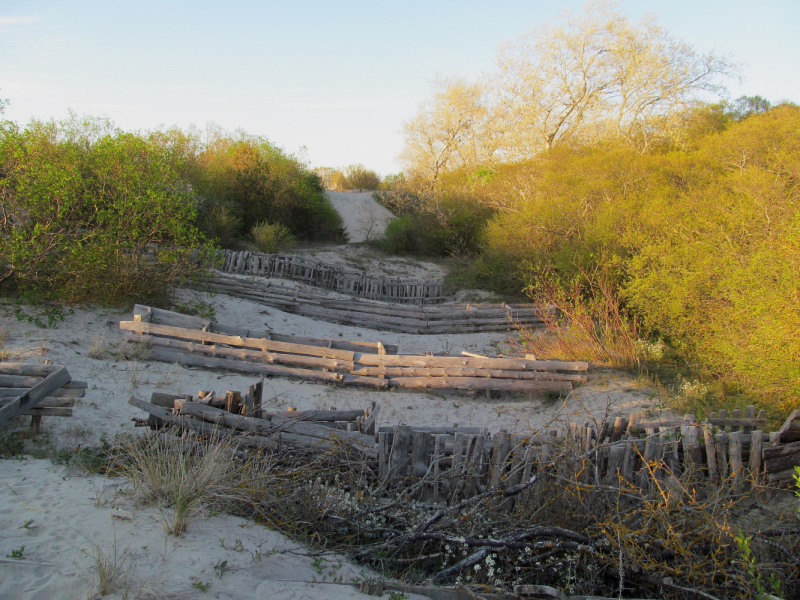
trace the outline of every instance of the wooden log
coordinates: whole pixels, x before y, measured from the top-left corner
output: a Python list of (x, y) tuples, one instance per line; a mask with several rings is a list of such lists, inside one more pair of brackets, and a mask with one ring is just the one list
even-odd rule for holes
[(140, 323), (128, 321), (121, 321), (119, 325), (120, 329), (142, 334), (166, 336), (189, 340), (230, 345), (299, 355), (317, 356), (325, 358), (334, 358), (347, 361), (353, 361), (354, 353), (348, 351), (275, 341), (264, 338), (255, 338), (239, 336), (233, 336), (215, 333), (191, 330), (186, 328), (148, 323)]
[(57, 367), (57, 370), (49, 374), (41, 381), (27, 391), (12, 400), (0, 409), (0, 431), (12, 423), (14, 419), (30, 410), (47, 397), (51, 397), (53, 393), (61, 387), (71, 379), (66, 367)]
[(471, 497), (482, 491), (481, 483), (484, 478), (484, 471), (486, 448), (485, 442), (487, 441), (484, 435), (479, 435), (474, 438), (473, 443), (468, 455), (468, 460), (467, 467), (465, 472), (467, 476), (464, 488), (464, 498)]
[(43, 407), (40, 402), (37, 406), (23, 413), (23, 415), (29, 415), (37, 417), (51, 416), (54, 417), (72, 417), (73, 413), (71, 408), (49, 407)]
[[(219, 368), (233, 371), (300, 378), (329, 383), (338, 383), (342, 385), (350, 385), (343, 375), (338, 373), (325, 372), (253, 363), (246, 361), (205, 357), (185, 353), (159, 349), (158, 348), (151, 351), (151, 359), (164, 362), (175, 363), (211, 368)], [(387, 388), (387, 382), (376, 379), (373, 388)], [(364, 378), (360, 378), (358, 383), (364, 385)]]
[(796, 466), (800, 466), (800, 442), (793, 442), (768, 448), (762, 449), (762, 456), (764, 468), (769, 473), (779, 472)]
[(336, 371), (351, 371), (354, 364), (350, 361), (301, 355), (274, 353), (264, 351), (243, 349), (197, 343), (149, 335), (129, 334), (126, 338), (139, 342), (144, 342), (156, 346), (182, 351), (261, 362), (271, 364), (312, 368), (329, 369)]
[(389, 387), (416, 389), (453, 389), (479, 391), (484, 390), (519, 392), (543, 391), (564, 392), (571, 391), (572, 387), (570, 382), (531, 380), (509, 380), (489, 378), (468, 378), (438, 377), (434, 378), (410, 377), (401, 377), (388, 379)]
[(174, 401), (177, 399), (182, 399), (185, 397), (179, 395), (157, 392), (153, 392), (151, 396), (150, 402), (154, 404), (163, 408), (172, 409), (174, 406)]
[[(75, 399), (67, 397), (47, 397), (37, 403), (36, 408), (72, 408), (75, 404)], [(0, 407), (4, 406), (14, 400), (11, 398), (0, 399)]]
[[(62, 388), (53, 391), (49, 397), (78, 398), (84, 397), (86, 391), (82, 389), (66, 389), (62, 387)], [(16, 387), (12, 388), (0, 388), (0, 398), (15, 398), (29, 389), (24, 387), (19, 388)]]
[(334, 410), (312, 410), (300, 411), (293, 409), (285, 411), (264, 411), (264, 418), (271, 419), (275, 416), (289, 417), (304, 421), (319, 422), (354, 421), (365, 412), (363, 409)]
[[(0, 387), (11, 388), (31, 388), (41, 381), (44, 377), (38, 376), (10, 375), (0, 374)], [(72, 380), (63, 385), (61, 389), (78, 390), (84, 390), (88, 388), (87, 382)], [(4, 364), (0, 361), (0, 367)]]
[(741, 431), (733, 431), (729, 434), (729, 441), (730, 463), (731, 471), (733, 478), (733, 488), (735, 494), (741, 494), (743, 490), (743, 472)]
[(444, 368), (462, 367), (486, 369), (543, 371), (588, 371), (588, 363), (582, 362), (567, 362), (548, 360), (529, 361), (524, 359), (508, 358), (495, 358), (479, 359), (467, 357), (442, 357), (407, 355), (390, 355), (384, 356), (369, 354), (356, 355), (353, 359), (356, 364), (368, 366)]
[(605, 478), (606, 481), (611, 484), (615, 484), (619, 483), (619, 478), (624, 476), (623, 466), (626, 452), (625, 446), (617, 445), (609, 448), (608, 461)]
[(800, 441), (800, 409), (792, 411), (782, 426), (778, 431), (780, 434), (780, 443), (788, 443)]
[(0, 373), (10, 375), (14, 375), (38, 377), (46, 377), (52, 373), (58, 371), (61, 367), (54, 365), (50, 365), (16, 362), (0, 362)]
[(586, 382), (588, 378), (582, 375), (555, 373), (540, 371), (522, 371), (491, 369), (463, 368), (426, 368), (404, 367), (355, 367), (351, 372), (356, 375), (373, 376), (385, 375), (389, 377), (488, 377), (504, 379)]
[(432, 458), (434, 482), (432, 488), (432, 500), (437, 503), (444, 494), (444, 484), (441, 480), (441, 463), (445, 456), (445, 451), (444, 447), (446, 435), (431, 434), (433, 437), (434, 443), (433, 458)]

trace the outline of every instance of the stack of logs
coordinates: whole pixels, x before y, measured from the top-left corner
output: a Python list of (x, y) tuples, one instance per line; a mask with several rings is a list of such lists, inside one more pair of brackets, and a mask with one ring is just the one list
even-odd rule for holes
[(324, 295), (273, 284), (268, 280), (238, 278), (216, 274), (203, 281), (201, 288), (207, 290), (249, 300), (287, 312), (329, 322), (388, 331), (412, 334), (455, 334), (494, 331), (506, 331), (520, 326), (533, 327), (543, 327), (542, 309), (532, 304), (452, 304), (430, 307), (399, 306), (354, 298), (350, 300), (330, 298)]
[(201, 391), (196, 397), (154, 393), (149, 403), (131, 396), (128, 403), (149, 413), (147, 424), (154, 429), (159, 429), (166, 425), (207, 434), (219, 433), (221, 427), (232, 432), (236, 443), (248, 448), (261, 448), (285, 445), (326, 450), (346, 446), (356, 450), (365, 457), (373, 459), (377, 456), (374, 433), (380, 407), (374, 404), (371, 410), (337, 410), (332, 407), (328, 410), (299, 411), (292, 409), (282, 411), (265, 409), (261, 405), (262, 380), (243, 393), (228, 390), (224, 396), (216, 396), (215, 392)]
[(354, 296), (398, 303), (411, 303), (421, 305), (445, 301), (442, 282), (403, 281), (374, 277), (360, 271), (348, 271), (339, 266), (324, 263), (301, 256), (278, 254), (266, 254), (258, 252), (224, 250), (221, 269), (225, 272), (275, 278), (288, 278)]
[(519, 358), (493, 358), (467, 354), (462, 356), (406, 355), (397, 354), (397, 347), (378, 343), (300, 338), (224, 325), (207, 320), (160, 309), (136, 305), (133, 321), (121, 321), (120, 327), (131, 341), (147, 343), (151, 346), (150, 358), (160, 361), (274, 376), (296, 377), (320, 382), (385, 389), (389, 388), (516, 392), (527, 393), (538, 391), (566, 393), (572, 390), (572, 384), (586, 381), (587, 362), (541, 361)]
[(71, 417), (75, 399), (83, 397), (88, 386), (86, 382), (72, 380), (66, 368), (60, 366), (10, 362), (0, 362), (0, 429), (7, 427), (17, 416), (31, 415), (31, 427), (38, 431), (43, 417)]

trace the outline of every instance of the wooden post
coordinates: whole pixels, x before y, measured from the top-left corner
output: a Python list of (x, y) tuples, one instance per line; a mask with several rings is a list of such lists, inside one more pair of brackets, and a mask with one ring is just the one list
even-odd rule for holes
[(708, 477), (712, 482), (718, 480), (719, 473), (717, 468), (716, 447), (714, 436), (709, 425), (705, 425), (703, 428), (706, 452), (706, 459), (708, 467)]
[(492, 464), (490, 485), (495, 486), (501, 481), (506, 461), (510, 448), (511, 437), (506, 430), (502, 430), (494, 437), (494, 448), (492, 458)]
[(389, 457), (390, 453), (389, 442), (389, 432), (380, 432), (377, 434), (378, 448), (378, 471), (379, 479), (383, 480), (388, 476), (389, 468)]
[(682, 441), (685, 471), (698, 479), (702, 468), (702, 451), (699, 439), (700, 432), (700, 428), (692, 425), (681, 426)]
[(748, 467), (754, 482), (758, 481), (759, 472), (761, 468), (763, 444), (763, 430), (755, 430), (751, 432), (751, 438), (750, 455)]
[(409, 447), (411, 442), (412, 432), (411, 427), (406, 425), (401, 425), (394, 428), (390, 460), (389, 471), (393, 486), (397, 487), (401, 480), (409, 475)]
[(241, 401), (241, 392), (235, 391), (226, 391), (226, 411), (236, 414), (240, 413)]
[(743, 483), (742, 442), (742, 435), (741, 431), (734, 431), (729, 434), (730, 463), (734, 484), (734, 493), (738, 495), (742, 493)]
[[(422, 431), (412, 431), (411, 455), (413, 483), (415, 483), (424, 477), (428, 471), (429, 461), (429, 450), (430, 434)], [(423, 491), (420, 492), (418, 497), (424, 497)]]
[(715, 440), (716, 454), (718, 462), (718, 470), (721, 483), (725, 482), (729, 475), (728, 462), (728, 433), (721, 431), (714, 435)]

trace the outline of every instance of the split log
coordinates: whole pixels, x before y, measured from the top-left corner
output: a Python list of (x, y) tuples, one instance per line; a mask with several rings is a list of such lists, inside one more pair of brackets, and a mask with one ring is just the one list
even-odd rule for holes
[(800, 441), (800, 409), (799, 409), (792, 412), (779, 430), (781, 443), (788, 443)]
[(800, 466), (800, 442), (794, 442), (763, 449), (762, 453), (764, 469), (769, 473), (775, 473)]

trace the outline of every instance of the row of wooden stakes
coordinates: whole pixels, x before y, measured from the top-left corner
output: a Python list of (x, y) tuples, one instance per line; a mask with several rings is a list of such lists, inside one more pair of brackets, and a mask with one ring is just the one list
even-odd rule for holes
[(528, 393), (536, 391), (568, 392), (574, 383), (586, 382), (586, 362), (540, 361), (524, 358), (496, 358), (473, 355), (403, 355), (397, 353), (397, 347), (386, 346), (381, 343), (304, 339), (305, 343), (287, 340), (292, 336), (278, 336), (272, 332), (247, 330), (155, 308), (137, 305), (134, 309), (134, 321), (120, 321), (120, 328), (131, 341), (149, 344), (150, 358), (160, 361), (274, 376), (296, 377), (320, 382), (380, 389), (394, 388), (409, 389), (443, 389), (473, 391), (499, 391)]
[(287, 278), (357, 297), (400, 303), (409, 303), (421, 305), (441, 302), (445, 300), (442, 282), (427, 282), (394, 280), (372, 276), (360, 271), (347, 270), (337, 265), (328, 264), (301, 256), (285, 254), (267, 254), (258, 252), (223, 250), (221, 254), (221, 270), (225, 272), (275, 278)]
[[(334, 323), (411, 334), (455, 334), (494, 331), (506, 331), (520, 326), (541, 327), (544, 323), (542, 308), (532, 304), (451, 304), (431, 306), (400, 306), (354, 298), (350, 300), (331, 298), (324, 295), (285, 287), (269, 280), (232, 277), (217, 273), (197, 284), (200, 289), (244, 299), (275, 308), (285, 312)], [(547, 309), (551, 318), (554, 314), (555, 307)]]

